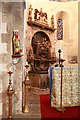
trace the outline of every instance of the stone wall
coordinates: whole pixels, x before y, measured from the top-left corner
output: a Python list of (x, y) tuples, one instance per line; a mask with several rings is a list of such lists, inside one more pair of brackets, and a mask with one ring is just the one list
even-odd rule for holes
[[(63, 52), (62, 55), (62, 56), (66, 61), (64, 63), (66, 66), (77, 65), (79, 64), (70, 64), (70, 63), (69, 61), (72, 56), (77, 56), (78, 58), (78, 4), (77, 0), (76, 2), (72, 1), (74, 2), (68, 2), (65, 4), (64, 2), (55, 4), (55, 2), (53, 6), (53, 11), (55, 16), (55, 23), (57, 23), (57, 13), (61, 11), (62, 11), (63, 15), (62, 13), (63, 26), (64, 24), (63, 28), (63, 32), (64, 36), (63, 34), (63, 39), (62, 41), (56, 40), (56, 45), (55, 43), (56, 50), (56, 54), (59, 47), (60, 48), (61, 48)], [(55, 10), (56, 6), (57, 7), (59, 8), (57, 9)], [(74, 13), (76, 16), (77, 17), (74, 17)], [(55, 11), (54, 13), (54, 9)], [(76, 32), (76, 36), (75, 34)], [(59, 16), (58, 17), (59, 19)]]
[[(3, 18), (0, 20), (1, 22), (0, 29), (2, 33), (0, 35), (0, 59), (1, 57), (0, 66), (0, 96), (2, 95), (2, 99), (0, 99), (0, 109), (1, 109), (0, 111), (2, 115), (3, 118), (6, 118), (8, 115), (8, 97), (6, 93), (7, 88), (8, 86), (9, 78), (7, 72), (10, 70), (8, 69), (12, 69), (13, 73), (12, 78), (12, 84), (15, 91), (15, 94), (13, 96), (13, 113), (17, 113), (16, 114), (21, 112), (22, 110), (22, 85), (23, 71), (22, 73), (23, 69), (23, 64), (22, 66), (23, 57), (19, 58), (18, 62), (17, 64), (13, 64), (12, 53), (12, 38), (13, 30), (17, 29), (19, 31), (19, 35), (21, 40), (21, 45), (23, 40), (23, 36), (24, 30), (23, 32), (24, 26), (23, 28), (24, 24), (23, 25), (24, 21), (24, 18), (23, 20), (24, 16), (23, 16), (24, 11), (24, 7), (22, 2), (12, 2), (14, 3), (10, 2), (3, 2), (1, 3), (0, 1), (0, 7), (1, 5), (0, 10), (1, 10), (0, 13), (0, 18)], [(1, 8), (2, 6), (2, 10)], [(1, 111), (2, 109), (2, 113)], [(23, 49), (23, 46), (22, 47)]]
[[(80, 31), (80, 12), (78, 12), (78, 65), (80, 68), (80, 33), (79, 35)], [(80, 11), (80, 1), (78, 4), (78, 11)]]
[[(72, 59), (70, 58), (74, 56), (78, 57), (78, 1), (72, 1), (66, 2), (66, 5), (65, 2), (58, 2), (48, 1), (47, 3), (44, 1), (37, 1), (35, 0), (35, 2), (33, 1), (28, 1), (27, 10), (28, 10), (30, 4), (31, 4), (33, 9), (32, 13), (33, 12), (32, 16), (34, 19), (34, 9), (36, 9), (40, 10), (40, 8), (43, 8), (43, 12), (46, 12), (48, 16), (48, 22), (50, 26), (51, 18), (50, 20), (52, 13), (54, 16), (54, 24), (56, 29), (57, 27), (57, 19), (61, 17), (59, 16), (62, 15), (57, 13), (62, 12), (63, 14), (62, 13), (63, 27), (63, 40), (57, 40), (56, 34), (56, 30), (54, 33), (54, 38), (52, 38), (53, 44), (54, 47), (55, 45), (56, 54), (58, 57), (58, 49), (61, 48), (62, 50), (62, 58), (66, 59), (65, 63), (64, 61), (65, 65), (79, 65), (77, 64), (71, 64), (69, 63), (69, 59)], [(44, 4), (45, 4), (45, 6), (41, 6)], [(28, 13), (27, 11), (27, 15), (28, 17)], [(75, 13), (76, 17), (74, 15)], [(76, 36), (75, 34), (76, 32)]]
[[(1, 65), (0, 70), (0, 120), (2, 117), (2, 66), (1, 62), (2, 64), (2, 59), (0, 59), (0, 67)], [(2, 8), (2, 3), (0, 1), (0, 24), (2, 20), (1, 17), (2, 19), (2, 13), (1, 10), (2, 12), (1, 6)], [(1, 33), (0, 35), (0, 58), (2, 58), (2, 53), (1, 50), (2, 52), (1, 45)], [(1, 23), (0, 25), (0, 34), (1, 32)]]
[[(37, 32), (37, 30), (31, 31), (31, 27), (29, 26), (28, 25), (29, 34), (25, 34), (27, 35), (27, 41), (24, 42), (24, 26), (26, 30), (27, 24), (26, 25), (27, 15), (27, 10), (26, 8), (25, 19), (25, 27), (24, 24), (24, 19), (23, 12), (24, 6), (23, 8), (23, 3), (18, 2), (0, 2), (0, 118), (3, 117), (3, 118), (8, 116), (8, 98), (6, 92), (8, 85), (8, 80), (9, 78), (7, 73), (9, 70), (11, 68), (13, 72), (12, 79), (13, 87), (15, 91), (15, 93), (13, 96), (13, 114), (17, 114), (22, 112), (22, 106), (23, 102), (22, 97), (22, 82), (24, 79), (24, 65), (26, 61), (26, 56), (21, 56), (23, 57), (19, 58), (18, 63), (14, 65), (12, 61), (12, 38), (13, 30), (16, 29), (19, 31), (19, 35), (21, 39), (21, 43), (25, 43), (28, 42), (29, 46), (31, 44), (30, 39), (31, 39), (30, 37), (34, 35), (35, 32)], [(44, 11), (48, 13), (49, 17), (50, 18), (53, 13), (56, 17), (56, 13), (62, 10), (65, 11), (67, 11), (70, 18), (69, 21), (70, 29), (69, 27), (68, 29), (66, 25), (67, 31), (69, 30), (69, 36), (64, 38), (64, 42), (62, 47), (65, 52), (63, 56), (65, 58), (67, 58), (70, 53), (70, 56), (73, 52), (73, 55), (77, 54), (77, 50), (79, 47), (78, 40), (79, 36), (77, 36), (78, 32), (79, 30), (80, 32), (80, 25), (78, 28), (77, 19), (78, 14), (80, 17), (78, 10), (79, 12), (79, 6), (78, 2), (70, 2), (65, 4), (64, 2), (61, 3), (57, 2), (53, 4), (52, 5), (53, 1), (48, 4), (48, 6), (47, 7), (47, 3), (44, 7)], [(56, 35), (56, 31), (55, 34), (47, 32), (48, 36), (50, 36), (50, 39), (53, 45), (53, 49), (54, 47), (55, 43), (59, 49), (59, 42), (56, 44), (54, 40), (53, 42), (53, 36), (55, 41), (55, 38), (54, 35)], [(33, 2), (34, 3), (28, 3), (33, 5), (31, 6), (34, 8), (41, 8), (42, 6), (41, 1), (39, 5), (38, 3), (37, 5)], [(22, 47), (24, 55), (26, 55), (26, 47), (25, 49), (23, 48), (27, 45), (22, 44)], [(75, 20), (74, 18), (74, 11), (76, 15)], [(48, 20), (50, 24), (50, 20), (51, 19), (48, 19)], [(80, 66), (80, 62), (78, 58), (79, 64)], [(70, 50), (70, 45), (72, 45), (71, 48)], [(79, 53), (79, 57), (80, 59), (80, 55)], [(55, 24), (55, 29), (56, 27), (56, 25)], [(56, 18), (55, 21), (56, 24), (56, 20)], [(75, 24), (75, 29), (74, 27)], [(27, 47), (28, 49), (28, 44)], [(78, 50), (79, 51), (80, 53), (80, 50)], [(50, 6), (50, 8), (48, 7)], [(72, 20), (74, 19), (74, 21)], [(38, 30), (40, 30), (39, 28)], [(75, 34), (76, 32), (76, 36)], [(78, 48), (77, 46), (78, 44)], [(73, 49), (74, 47), (74, 51)], [(66, 39), (67, 38), (69, 39)]]

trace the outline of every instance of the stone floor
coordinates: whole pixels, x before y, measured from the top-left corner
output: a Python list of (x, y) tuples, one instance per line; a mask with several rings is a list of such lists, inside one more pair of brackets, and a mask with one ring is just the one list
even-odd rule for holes
[(29, 112), (20, 114), (18, 115), (19, 114), (15, 115), (14, 114), (14, 118), (19, 119), (20, 117), (20, 120), (22, 119), (23, 120), (23, 119), (30, 120), (28, 119), (36, 120), (40, 120), (41, 119), (40, 106), (40, 94), (48, 94), (49, 93), (49, 89), (43, 89), (31, 88), (30, 90), (29, 88), (28, 95), (28, 104)]

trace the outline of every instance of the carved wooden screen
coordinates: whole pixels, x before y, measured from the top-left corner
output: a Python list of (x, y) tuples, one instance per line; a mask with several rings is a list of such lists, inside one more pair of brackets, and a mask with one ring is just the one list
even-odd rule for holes
[(62, 19), (58, 19), (57, 24), (57, 38), (58, 40), (62, 40), (63, 38), (63, 23)]

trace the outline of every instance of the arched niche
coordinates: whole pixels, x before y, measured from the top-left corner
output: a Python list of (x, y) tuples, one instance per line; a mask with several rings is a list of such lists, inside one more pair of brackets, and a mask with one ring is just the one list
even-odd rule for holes
[(48, 36), (45, 32), (39, 31), (37, 31), (33, 36), (31, 42), (31, 49), (29, 51), (28, 57), (28, 61), (31, 66), (31, 70), (30, 71), (36, 72), (40, 73), (45, 72), (47, 73), (49, 66), (55, 62), (55, 57), (53, 56), (51, 56), (51, 44), (50, 40)]
[(41, 31), (37, 31), (39, 32), (36, 32), (32, 38), (32, 40), (31, 44), (33, 49), (34, 57), (39, 59), (40, 58), (47, 58), (45, 59), (50, 58), (51, 58), (51, 43), (49, 38), (47, 34)]
[(64, 66), (65, 65), (69, 64), (68, 63), (68, 59), (69, 51), (71, 51), (69, 46), (71, 43), (71, 32), (70, 21), (71, 17), (70, 19), (70, 13), (65, 11), (60, 11), (56, 13), (56, 25), (57, 27), (57, 23), (58, 19), (61, 19), (63, 23), (63, 39), (62, 40), (58, 40), (57, 38), (56, 46), (56, 50), (54, 51), (58, 51), (59, 47), (62, 51), (61, 56), (63, 58), (65, 58)]
[(70, 37), (69, 24), (69, 14), (65, 11), (60, 11), (56, 13), (56, 25), (57, 27), (57, 22), (60, 18), (62, 20), (63, 26), (63, 39), (62, 40), (67, 43), (68, 42), (69, 42)]

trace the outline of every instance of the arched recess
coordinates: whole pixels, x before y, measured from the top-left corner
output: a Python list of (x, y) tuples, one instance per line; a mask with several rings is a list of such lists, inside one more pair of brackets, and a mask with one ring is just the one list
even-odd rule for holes
[(65, 42), (68, 42), (70, 36), (69, 33), (69, 16), (67, 12), (63, 11), (60, 11), (56, 13), (56, 25), (57, 27), (57, 23), (58, 19), (61, 19), (63, 24), (63, 39), (61, 39)]
[[(45, 53), (50, 51), (46, 51), (46, 50), (49, 46), (49, 50), (51, 48), (51, 44), (50, 40), (48, 36), (45, 32), (41, 31), (39, 31), (35, 33), (32, 38), (31, 44), (33, 49), (34, 55), (36, 55), (36, 54), (39, 55), (39, 51), (41, 51), (41, 50), (43, 46), (43, 41), (45, 45), (44, 51), (43, 55), (44, 53), (43, 57), (47, 57), (48, 54), (48, 57), (51, 56), (50, 53)], [(40, 46), (41, 46), (41, 47), (40, 48)], [(42, 54), (41, 53), (41, 55), (42, 55)], [(37, 56), (37, 57), (38, 57), (39, 56)], [(37, 54), (37, 53), (38, 53), (38, 54)]]
[(30, 71), (33, 72), (37, 73), (37, 72), (41, 73), (39, 72), (43, 72), (47, 73), (49, 66), (55, 62), (55, 58), (53, 57), (51, 53), (51, 47), (52, 49), (51, 44), (51, 42), (48, 36), (45, 32), (41, 31), (37, 31), (32, 37), (31, 42), (31, 48), (28, 53), (27, 57), (28, 63), (29, 63), (31, 67)]
[[(65, 11), (60, 11), (58, 12), (57, 12), (55, 16), (56, 18), (56, 25), (57, 27), (57, 23), (58, 19), (61, 19), (62, 20), (63, 28), (63, 36), (62, 40), (58, 40), (57, 37), (57, 33), (56, 36), (56, 40), (57, 38), (56, 45), (56, 53), (58, 54), (58, 52), (57, 52), (59, 48), (62, 50), (61, 57), (64, 58), (66, 59), (64, 60), (66, 60), (64, 64), (68, 63), (67, 62), (68, 57), (67, 59), (68, 53), (68, 49), (67, 48), (69, 44), (70, 40), (70, 19), (69, 14)], [(58, 56), (58, 55), (57, 55), (57, 56)]]

